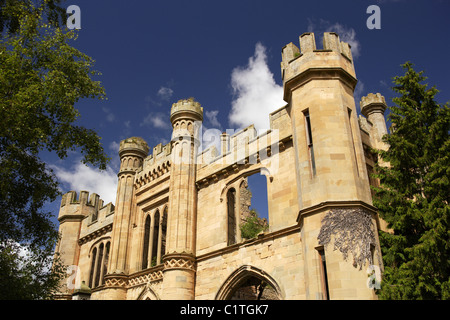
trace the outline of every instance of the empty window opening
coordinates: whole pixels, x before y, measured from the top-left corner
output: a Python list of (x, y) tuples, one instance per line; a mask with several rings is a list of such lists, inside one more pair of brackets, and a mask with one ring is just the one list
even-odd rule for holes
[(103, 261), (103, 267), (101, 283), (103, 286), (104, 282), (104, 277), (107, 273), (107, 266), (109, 258), (110, 246), (110, 242), (107, 242), (106, 246), (105, 247), (105, 253)]
[(259, 233), (267, 231), (269, 228), (268, 201), (267, 190), (267, 180), (266, 176), (262, 175), (259, 172), (245, 178), (242, 182), (239, 189), (240, 207), (239, 222), (240, 224), (241, 238), (247, 239), (256, 237)]
[(94, 288), (104, 284), (104, 277), (107, 272), (107, 265), (109, 257), (110, 249), (110, 244), (109, 240), (106, 244), (102, 242), (94, 248), (92, 249), (90, 269), (89, 276), (89, 287)]
[(160, 221), (159, 216), (159, 211), (157, 210), (154, 215), (154, 220), (153, 235), (152, 244), (151, 259), (150, 261), (151, 265), (149, 266), (153, 267), (159, 264), (158, 247)]
[(96, 265), (96, 270), (95, 281), (94, 285), (96, 288), (99, 284), (100, 282), (101, 273), (101, 269), (103, 260), (103, 255), (104, 247), (103, 243), (102, 243), (99, 248), (99, 252)]
[(163, 212), (161, 216), (159, 208), (156, 210), (151, 218), (150, 214), (147, 215), (144, 226), (144, 236), (142, 250), (142, 269), (154, 267), (162, 263), (162, 258), (166, 252), (166, 242), (167, 228), (168, 210), (166, 205)]
[(371, 264), (374, 265), (375, 263), (375, 246), (374, 244), (370, 244), (370, 250)]
[(89, 280), (89, 287), (91, 288), (93, 287), (94, 277), (95, 265), (97, 252), (97, 248), (94, 248), (92, 252), (91, 264)]
[(228, 246), (236, 243), (236, 218), (235, 214), (236, 206), (236, 191), (234, 188), (230, 188), (227, 193), (227, 234), (228, 232), (227, 242)]
[(161, 256), (162, 258), (165, 254), (166, 250), (166, 243), (167, 225), (167, 218), (168, 210), (166, 206), (163, 212), (161, 227)]
[(150, 233), (150, 226), (151, 220), (150, 215), (147, 215), (145, 222), (144, 229), (143, 249), (142, 262), (142, 269), (146, 269), (148, 265), (148, 253), (149, 249)]

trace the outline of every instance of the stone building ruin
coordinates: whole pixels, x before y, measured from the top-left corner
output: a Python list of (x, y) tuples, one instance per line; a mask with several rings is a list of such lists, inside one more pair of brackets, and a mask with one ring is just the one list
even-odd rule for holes
[[(370, 148), (386, 148), (381, 138), (387, 131), (384, 115), (386, 104), (381, 94), (369, 94), (360, 101), (362, 115), (358, 116), (354, 96), (357, 80), (350, 46), (341, 40), (335, 32), (324, 33), (323, 49), (317, 49), (314, 33), (305, 33), (300, 36), (300, 47), (290, 43), (283, 47), (281, 69), (285, 106), (269, 114), (270, 130), (258, 136), (253, 125), (231, 136), (225, 133), (221, 137), (221, 150), (211, 147), (199, 152), (198, 125), (203, 119), (203, 107), (193, 99), (180, 100), (172, 105), (170, 117), (173, 128), (172, 140), (166, 145), (159, 144), (151, 149), (143, 138), (133, 137), (121, 141), (119, 151), (120, 163), (116, 202), (105, 204), (96, 193), (69, 191), (62, 198), (59, 216), (61, 239), (56, 248), (65, 264), (76, 266), (81, 280), (90, 290), (90, 299), (151, 299), (377, 299), (374, 290), (368, 286), (367, 268), (372, 264), (382, 269), (377, 231), (384, 226), (372, 204), (370, 185), (378, 183), (370, 176), (376, 160)], [(267, 182), (268, 229), (251, 239), (242, 239), (238, 226), (248, 214), (249, 198), (246, 189), (247, 177), (261, 173)], [(351, 215), (356, 229), (360, 217), (365, 219), (363, 226), (375, 236), (362, 238), (365, 252), (355, 267), (351, 249), (346, 256), (339, 250), (345, 247), (347, 237), (338, 237), (339, 223), (332, 223), (345, 214)], [(76, 289), (67, 284), (55, 298), (71, 300)]]

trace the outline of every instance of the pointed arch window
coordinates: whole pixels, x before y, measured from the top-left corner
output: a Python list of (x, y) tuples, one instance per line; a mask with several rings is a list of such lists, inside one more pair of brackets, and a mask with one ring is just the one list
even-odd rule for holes
[(167, 205), (164, 209), (162, 218), (161, 229), (161, 257), (163, 257), (165, 255), (166, 251), (166, 244), (167, 226), (167, 220), (168, 210)]
[(167, 224), (168, 210), (167, 205), (161, 215), (160, 209), (156, 209), (152, 216), (147, 215), (144, 226), (144, 235), (142, 259), (142, 269), (150, 268), (158, 265), (162, 263), (162, 257), (166, 252), (166, 244)]
[(227, 193), (227, 234), (228, 232), (227, 242), (228, 246), (236, 243), (236, 216), (235, 212), (236, 204), (236, 191), (234, 188), (230, 188)]
[(105, 253), (103, 261), (103, 267), (101, 281), (101, 285), (105, 284), (104, 283), (104, 277), (107, 273), (107, 266), (109, 258), (110, 246), (110, 242), (107, 242), (106, 246), (105, 247)]
[(97, 248), (94, 248), (92, 252), (91, 263), (90, 271), (89, 282), (89, 287), (92, 288), (93, 286), (94, 274), (97, 251)]
[(99, 248), (99, 252), (96, 265), (96, 271), (94, 287), (97, 287), (99, 284), (101, 273), (101, 268), (103, 259), (103, 255), (104, 247), (103, 243), (101, 243)]
[(160, 218), (159, 210), (156, 210), (155, 214), (154, 215), (154, 222), (152, 240), (152, 245), (151, 256), (150, 265), (151, 267), (155, 266), (159, 263), (160, 257), (158, 253), (158, 251), (159, 245), (158, 247), (159, 239)]
[(143, 252), (142, 261), (142, 269), (146, 269), (148, 265), (148, 253), (149, 249), (150, 233), (150, 228), (151, 220), (150, 215), (147, 215), (144, 226)]
[(89, 287), (94, 288), (104, 284), (104, 277), (107, 272), (107, 266), (109, 257), (110, 249), (110, 241), (98, 243), (92, 250), (91, 257), (91, 262), (89, 276)]

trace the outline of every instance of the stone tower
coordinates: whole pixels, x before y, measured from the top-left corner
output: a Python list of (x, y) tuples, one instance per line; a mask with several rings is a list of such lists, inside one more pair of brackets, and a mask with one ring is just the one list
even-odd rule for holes
[(284, 98), (289, 104), (291, 119), (298, 151), (296, 155), (298, 179), (302, 190), (299, 201), (303, 207), (308, 207), (330, 199), (337, 200), (362, 200), (371, 204), (368, 181), (365, 173), (362, 144), (358, 134), (358, 122), (353, 92), (357, 82), (349, 44), (340, 41), (338, 35), (334, 33), (324, 33), (323, 50), (317, 50), (313, 33), (305, 33), (300, 36), (300, 50), (291, 43), (284, 47), (282, 53), (282, 71), (284, 90)]
[(382, 136), (388, 133), (384, 116), (384, 113), (387, 107), (384, 97), (379, 93), (375, 94), (371, 93), (366, 96), (361, 98), (360, 105), (361, 109), (361, 113), (373, 124), (370, 131), (371, 135), (374, 137), (375, 143), (375, 147), (379, 149), (386, 149), (387, 145), (382, 141)]
[[(111, 252), (108, 267), (108, 275), (104, 278), (110, 281), (119, 282), (126, 277), (129, 267), (129, 259), (127, 256), (129, 253), (129, 235), (131, 228), (131, 217), (134, 211), (134, 181), (136, 172), (142, 167), (143, 160), (147, 155), (149, 151), (149, 147), (143, 139), (137, 137), (133, 137), (120, 141), (119, 155), (121, 163), (118, 175), (118, 183), (116, 199), (116, 211), (114, 217), (114, 228), (112, 234)], [(112, 287), (110, 295), (113, 299), (124, 299), (126, 296), (126, 291), (121, 287)]]
[[(78, 266), (80, 262), (80, 246), (78, 242), (82, 228), (83, 221), (87, 218), (97, 216), (99, 208), (102, 208), (103, 202), (98, 195), (94, 193), (89, 197), (89, 192), (85, 191), (81, 191), (78, 199), (75, 191), (70, 191), (63, 195), (58, 217), (59, 225), (59, 230), (61, 237), (55, 250), (60, 253), (63, 264), (69, 266)], [(70, 298), (73, 291), (79, 283), (73, 283), (73, 286), (67, 284), (67, 282), (64, 282), (60, 297)]]
[[(345, 213), (357, 209), (364, 210), (372, 218), (373, 228), (376, 228), (375, 211), (372, 204), (369, 182), (365, 165), (364, 152), (359, 129), (353, 92), (357, 82), (350, 45), (341, 41), (336, 33), (326, 32), (323, 38), (323, 49), (317, 49), (314, 33), (305, 33), (300, 36), (300, 49), (290, 42), (282, 51), (282, 76), (284, 92), (284, 100), (289, 104), (288, 109), (292, 123), (295, 151), (295, 164), (300, 212), (298, 218), (299, 223), (303, 225), (306, 276), (310, 281), (310, 291), (322, 292), (322, 296), (338, 297), (346, 290), (362, 291), (357, 294), (371, 299), (373, 294), (362, 287), (355, 287), (354, 278), (367, 276), (357, 272), (351, 265), (342, 263), (344, 257), (328, 246), (322, 247), (318, 239), (325, 216), (334, 210)], [(314, 269), (313, 261), (318, 258), (327, 265), (329, 287), (321, 289), (316, 276), (307, 272)], [(345, 279), (340, 275), (345, 272), (354, 273), (353, 280)], [(339, 285), (331, 286), (334, 280), (338, 281)], [(331, 271), (331, 266), (337, 269)]]
[(172, 159), (169, 195), (168, 230), (167, 239), (167, 253), (164, 257), (164, 280), (162, 294), (163, 299), (181, 299), (185, 300), (194, 299), (195, 275), (195, 251), (197, 208), (197, 191), (196, 187), (197, 155), (199, 144), (199, 136), (200, 125), (203, 118), (203, 108), (193, 98), (185, 100), (181, 100), (172, 105), (170, 119), (173, 127), (172, 142)]

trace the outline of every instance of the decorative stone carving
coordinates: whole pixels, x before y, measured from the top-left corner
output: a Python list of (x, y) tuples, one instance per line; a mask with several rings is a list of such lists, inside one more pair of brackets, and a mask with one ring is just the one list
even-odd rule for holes
[(127, 276), (123, 275), (113, 275), (105, 277), (105, 287), (115, 287), (126, 288), (128, 284), (128, 281)]
[(168, 254), (164, 256), (164, 270), (171, 269), (182, 269), (194, 271), (196, 270), (195, 257), (189, 254), (180, 253), (174, 253), (172, 254)]

